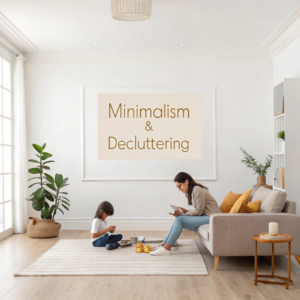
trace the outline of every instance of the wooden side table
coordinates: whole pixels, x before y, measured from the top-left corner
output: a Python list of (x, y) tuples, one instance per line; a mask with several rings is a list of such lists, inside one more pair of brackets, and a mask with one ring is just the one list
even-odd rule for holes
[[(285, 238), (280, 240), (269, 240), (261, 239), (260, 236), (261, 234), (265, 234), (267, 233), (262, 233), (260, 234), (254, 235), (253, 238), (255, 241), (255, 276), (254, 285), (257, 285), (257, 283), (274, 284), (282, 285), (286, 285), (286, 289), (288, 289), (291, 284), (292, 286), (293, 282), (291, 279), (291, 242), (293, 241), (293, 237), (291, 235), (285, 234), (277, 234), (280, 236), (285, 236)], [(257, 275), (257, 242), (270, 243), (272, 244), (272, 274), (270, 275)], [(274, 244), (276, 243), (288, 243), (288, 278), (275, 275), (274, 272)], [(270, 281), (258, 280), (257, 277), (274, 278), (282, 280), (281, 282), (274, 281)]]

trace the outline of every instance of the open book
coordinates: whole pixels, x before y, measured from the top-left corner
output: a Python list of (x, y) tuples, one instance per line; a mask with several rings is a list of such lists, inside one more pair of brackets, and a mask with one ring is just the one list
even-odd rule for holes
[(143, 243), (159, 243), (163, 242), (163, 239), (159, 238), (154, 238), (142, 236), (138, 236), (138, 242)]
[[(138, 243), (159, 243), (163, 242), (163, 239), (159, 238), (153, 238), (142, 236), (138, 236)], [(124, 239), (121, 241), (126, 242), (130, 241), (131, 243), (131, 239)]]

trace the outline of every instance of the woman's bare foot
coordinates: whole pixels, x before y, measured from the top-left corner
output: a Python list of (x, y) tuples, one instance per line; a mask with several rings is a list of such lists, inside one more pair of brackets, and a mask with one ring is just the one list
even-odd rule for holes
[(163, 246), (166, 250), (170, 251), (172, 247), (170, 244), (166, 243), (165, 242)]

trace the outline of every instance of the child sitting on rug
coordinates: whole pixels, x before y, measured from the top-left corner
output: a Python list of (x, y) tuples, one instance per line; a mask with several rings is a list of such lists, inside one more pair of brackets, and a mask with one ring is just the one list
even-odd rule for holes
[(91, 236), (92, 242), (94, 247), (106, 247), (107, 250), (112, 250), (117, 248), (121, 245), (118, 242), (122, 240), (122, 234), (113, 235), (109, 235), (108, 232), (113, 233), (115, 232), (116, 226), (111, 226), (107, 227), (107, 223), (106, 218), (114, 214), (114, 209), (111, 203), (106, 200), (99, 205), (92, 223)]

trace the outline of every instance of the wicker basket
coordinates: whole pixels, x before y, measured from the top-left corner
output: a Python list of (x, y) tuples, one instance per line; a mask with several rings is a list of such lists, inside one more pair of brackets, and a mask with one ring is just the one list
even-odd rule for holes
[(61, 229), (61, 224), (56, 222), (52, 219), (40, 219), (32, 217), (29, 217), (29, 223), (27, 226), (27, 233), (28, 237), (33, 238), (44, 238), (55, 237), (59, 235), (60, 227)]

